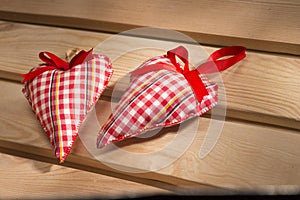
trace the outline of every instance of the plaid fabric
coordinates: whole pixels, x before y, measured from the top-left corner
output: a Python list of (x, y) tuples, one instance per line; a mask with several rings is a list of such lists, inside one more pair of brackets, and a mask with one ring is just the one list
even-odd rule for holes
[[(203, 99), (201, 103), (198, 102), (188, 82), (183, 75), (177, 72), (163, 69), (163, 70), (149, 72), (139, 76), (132, 76), (130, 84), (123, 96), (108, 120), (100, 130), (97, 140), (97, 147), (100, 148), (110, 143), (122, 140), (126, 138), (131, 137), (156, 128), (175, 125), (180, 123), (193, 117), (199, 116), (211, 109), (211, 108), (217, 104), (217, 92), (218, 88), (216, 83), (209, 81), (206, 76), (200, 75), (202, 81), (206, 87), (208, 94)], [(160, 64), (171, 65), (172, 63), (166, 57), (158, 57), (148, 60), (139, 68), (144, 67), (147, 65)]]
[(92, 59), (80, 65), (78, 65), (66, 71), (54, 70), (47, 71), (39, 75), (30, 81), (26, 81), (22, 90), (48, 137), (55, 150), (56, 157), (62, 162), (66, 159), (78, 134), (78, 131), (86, 115), (93, 107), (107, 85), (112, 74), (111, 63), (107, 57), (100, 55), (94, 54)]

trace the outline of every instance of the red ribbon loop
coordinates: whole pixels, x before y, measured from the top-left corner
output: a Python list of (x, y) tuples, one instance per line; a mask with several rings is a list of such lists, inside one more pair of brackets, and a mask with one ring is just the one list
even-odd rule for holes
[[(198, 66), (197, 69), (191, 70), (189, 68), (188, 53), (187, 49), (182, 46), (180, 46), (167, 52), (167, 56), (170, 60), (172, 62), (173, 66), (166, 65), (164, 66), (160, 64), (159, 66), (155, 65), (149, 65), (149, 67), (144, 67), (136, 70), (132, 72), (132, 75), (141, 75), (151, 71), (154, 71), (163, 69), (170, 70), (174, 71), (174, 66), (176, 71), (184, 75), (184, 76), (193, 90), (198, 102), (201, 102), (204, 96), (208, 95), (206, 88), (199, 76), (200, 73), (205, 74), (223, 71), (235, 64), (241, 60), (246, 57), (246, 48), (241, 46), (232, 46), (223, 48), (216, 51), (210, 55), (206, 62)], [(176, 55), (184, 64), (183, 69), (181, 66), (176, 60)], [(222, 59), (220, 58), (225, 57), (228, 56), (232, 56), (228, 58)]]
[(39, 57), (43, 62), (44, 60), (44, 65), (51, 66), (53, 66), (58, 69), (67, 70), (69, 68), (69, 64), (65, 61), (53, 54), (49, 52), (41, 52), (39, 53)]
[[(232, 46), (228, 47), (222, 48), (212, 53), (209, 57), (206, 62), (198, 66), (197, 69), (200, 73), (205, 74), (219, 72), (226, 70), (226, 69), (235, 64), (241, 60), (246, 57), (246, 48), (242, 46)], [(227, 56), (231, 56), (231, 57), (223, 59), (220, 58), (225, 57)]]
[[(176, 70), (179, 72), (185, 72), (189, 71), (188, 53), (187, 49), (182, 46), (178, 46), (178, 47), (167, 52), (167, 55), (171, 61), (176, 67)], [(184, 66), (183, 71), (179, 63), (177, 63), (175, 56), (176, 56), (182, 60), (184, 64)]]
[(39, 53), (39, 57), (44, 63), (40, 66), (35, 69), (36, 70), (31, 71), (26, 74), (20, 74), (25, 78), (22, 80), (22, 84), (23, 83), (30, 80), (34, 78), (45, 71), (57, 69), (60, 70), (65, 70), (63, 71), (70, 69), (75, 66), (81, 64), (85, 61), (89, 59), (90, 59), (90, 55), (93, 49), (88, 50), (87, 52), (83, 50), (76, 55), (75, 55), (69, 63), (65, 61), (53, 54), (49, 52), (41, 52)]

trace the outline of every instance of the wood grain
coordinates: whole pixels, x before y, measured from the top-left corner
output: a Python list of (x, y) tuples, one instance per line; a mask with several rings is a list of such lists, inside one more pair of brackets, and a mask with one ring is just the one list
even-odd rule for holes
[(120, 179), (106, 176), (98, 174), (70, 168), (43, 162), (36, 161), (19, 157), (12, 156), (7, 154), (0, 153), (1, 162), (0, 169), (1, 180), (0, 185), (0, 199), (39, 198), (88, 198), (128, 198), (159, 194), (170, 194), (171, 192), (161, 189), (146, 185)]
[[(86, 196), (100, 194), (105, 196), (120, 195), (130, 196), (146, 192), (163, 192), (167, 190), (178, 193), (206, 194), (211, 193), (232, 194), (238, 191), (260, 191), (266, 194), (299, 192), (300, 181), (300, 134), (300, 97), (299, 60), (300, 50), (300, 3), (294, 0), (252, 1), (237, 0), (212, 2), (207, 0), (195, 1), (164, 0), (144, 1), (86, 1), (34, 1), (0, 0), (0, 19), (13, 21), (64, 27), (58, 28), (22, 24), (0, 21), (0, 89), (0, 152), (32, 159), (28, 160), (0, 154), (1, 160), (0, 175), (5, 181), (0, 182), (0, 198), (6, 198), (22, 194), (31, 198), (43, 194), (50, 198), (58, 190), (71, 197), (77, 197), (72, 188), (77, 188), (80, 184), (82, 190), (74, 191)], [(123, 152), (122, 156), (108, 152), (109, 158), (108, 163), (99, 162), (90, 151), (97, 133), (90, 135), (88, 146), (82, 135), (75, 143), (73, 150), (63, 165), (59, 166), (49, 142), (21, 92), (21, 84), (12, 81), (20, 81), (19, 73), (24, 73), (38, 64), (37, 53), (45, 50), (53, 52), (62, 57), (69, 48), (89, 49), (105, 41), (114, 33), (142, 26), (152, 26), (180, 31), (190, 36), (200, 43), (214, 45), (243, 45), (250, 49), (268, 51), (277, 53), (249, 52), (246, 60), (225, 72), (221, 75), (219, 95), (227, 98), (227, 108), (222, 100), (219, 108), (227, 110), (226, 120), (220, 132), (220, 138), (215, 139), (209, 130), (217, 128), (211, 122), (221, 122), (216, 119), (211, 119), (212, 113), (199, 120), (200, 125), (196, 127), (192, 126), (192, 120), (179, 126), (164, 129), (154, 136), (149, 137), (149, 133), (142, 138), (132, 138), (116, 144), (117, 149)], [(122, 36), (122, 43), (116, 43), (101, 53), (108, 55), (118, 55), (113, 61), (115, 72), (108, 88), (96, 106), (99, 124), (103, 124), (110, 113), (111, 104), (110, 99), (117, 82), (125, 74), (148, 58), (165, 53), (162, 49), (149, 48), (137, 49), (135, 45), (138, 40), (154, 44), (162, 40), (147, 39), (140, 37)], [(208, 155), (201, 154), (201, 145), (206, 141), (213, 142), (216, 139), (216, 143)], [(173, 159), (172, 163), (155, 170), (166, 159)], [(204, 51), (210, 53), (217, 49), (209, 46), (204, 46)], [(118, 51), (122, 46), (130, 50), (119, 56)], [(146, 155), (146, 160), (136, 159), (132, 155)], [(139, 173), (131, 172), (143, 167), (150, 169)], [(206, 54), (197, 57), (198, 61), (205, 59)], [(107, 191), (117, 185), (118, 189), (111, 192)], [(193, 50), (196, 45), (184, 44)], [(56, 188), (60, 184), (68, 185), (63, 188)], [(159, 34), (158, 38), (171, 39)], [(160, 151), (159, 156), (155, 157), (153, 153)], [(176, 144), (176, 138), (181, 138), (180, 143)], [(183, 150), (183, 155), (178, 155), (179, 150)], [(173, 45), (175, 41), (164, 41)], [(180, 146), (192, 142), (188, 147)], [(41, 177), (41, 181), (37, 181), (36, 177)], [(23, 187), (30, 183), (32, 187)], [(195, 138), (190, 136), (195, 132)], [(217, 76), (210, 76), (215, 80)], [(87, 30), (100, 31), (100, 33)], [(32, 161), (37, 160), (47, 163)], [(167, 151), (161, 151), (172, 147)]]
[[(199, 151), (204, 139), (210, 125), (211, 119), (201, 118), (197, 133), (190, 147), (172, 164), (160, 170), (146, 173), (131, 173), (109, 167), (98, 161), (86, 152), (83, 144), (78, 139), (64, 165), (126, 179), (131, 179), (178, 192), (178, 188), (193, 189), (197, 191), (201, 190), (212, 191), (211, 185), (234, 189), (255, 189), (269, 185), (299, 185), (300, 175), (300, 151), (299, 147), (300, 137), (297, 131), (246, 123), (225, 121), (220, 137), (212, 151), (205, 157), (200, 160)], [(39, 126), (25, 99), (19, 91), (20, 85), (12, 82), (0, 81), (1, 95), (0, 111), (2, 111), (0, 115), (0, 148), (1, 152), (27, 157), (53, 163), (57, 162), (47, 138)], [(128, 152), (137, 153), (161, 150), (163, 146), (173, 142), (177, 132), (177, 128), (173, 127), (158, 137), (143, 139), (135, 139), (119, 144), (119, 148)], [(100, 124), (110, 111), (109, 101), (102, 99), (99, 103), (101, 114)], [(188, 133), (196, 129), (188, 125), (183, 129)], [(161, 155), (169, 157), (173, 152)], [(219, 192), (223, 190), (214, 189)], [(187, 137), (187, 141), (191, 138)]]
[[(227, 102), (227, 117), (262, 123), (271, 124), (296, 129), (300, 129), (300, 103), (299, 105), (300, 97), (299, 93), (300, 85), (300, 71), (298, 70), (300, 63), (300, 59), (294, 56), (272, 55), (252, 52), (248, 52), (246, 59), (232, 68), (222, 73), (221, 77), (225, 87)], [(27, 25), (14, 23), (0, 22), (1, 32), (0, 45), (4, 47), (0, 49), (0, 77), (7, 79), (21, 81), (20, 73), (25, 73), (40, 62), (37, 57), (38, 52), (43, 51), (50, 51), (63, 58), (67, 50), (74, 47), (84, 49), (88, 49), (96, 46), (113, 35), (108, 34), (48, 27)], [(157, 43), (158, 40), (121, 36), (123, 42), (112, 45), (106, 48), (107, 52), (98, 52), (109, 56), (114, 54), (117, 58), (113, 60), (114, 74), (108, 88), (103, 95), (110, 96), (117, 81), (128, 72), (133, 69), (144, 61), (154, 56), (161, 55), (166, 53), (160, 49), (153, 49), (149, 48), (135, 49), (134, 44), (138, 42), (151, 43)], [(218, 48), (203, 46), (205, 52), (211, 53)], [(134, 48), (120, 57), (122, 47), (129, 49)], [(220, 96), (224, 96), (225, 94), (221, 82)], [(189, 45), (185, 45), (192, 49), (199, 46)], [(191, 57), (199, 62), (203, 58)]]
[(180, 31), (190, 36), (202, 44), (209, 44), (226, 46), (231, 45), (243, 45), (251, 49), (294, 54), (299, 55), (300, 49), (300, 5), (297, 0), (283, 1), (279, 0), (271, 1), (220, 0), (217, 2), (207, 0), (193, 1), (167, 0), (141, 1), (127, 0), (125, 4), (122, 0), (110, 1), (108, 0), (83, 2), (79, 0), (62, 1), (38, 1), (32, 0), (24, 2), (19, 0), (0, 0), (0, 19), (31, 23), (45, 24), (50, 25), (110, 32), (119, 32), (138, 27), (155, 27)]

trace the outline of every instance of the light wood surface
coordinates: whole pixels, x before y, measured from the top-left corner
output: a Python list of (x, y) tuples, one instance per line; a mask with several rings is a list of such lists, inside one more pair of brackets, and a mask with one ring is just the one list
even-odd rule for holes
[[(246, 123), (226, 121), (222, 130), (221, 135), (214, 148), (207, 156), (202, 159), (199, 156), (199, 151), (205, 137), (207, 130), (210, 125), (210, 119), (202, 118), (196, 135), (190, 147), (175, 162), (168, 166), (157, 171), (145, 173), (131, 173), (124, 171), (111, 168), (96, 160), (87, 153), (83, 144), (78, 140), (74, 145), (74, 149), (67, 159), (64, 165), (82, 169), (99, 173), (106, 173), (112, 176), (131, 179), (176, 191), (177, 188), (169, 188), (161, 183), (165, 183), (182, 187), (190, 187), (198, 189), (204, 189), (208, 191), (213, 188), (202, 184), (206, 184), (233, 189), (254, 189), (266, 185), (299, 185), (300, 175), (300, 162), (299, 158), (300, 154), (299, 144), (300, 140), (300, 136), (297, 131)], [(1, 99), (0, 110), (2, 110), (0, 118), (0, 148), (2, 152), (23, 156), (33, 159), (37, 159), (53, 163), (57, 162), (52, 149), (47, 138), (35, 118), (35, 117), (21, 93), (15, 93), (20, 90), (20, 85), (16, 83), (1, 81)], [(133, 139), (119, 144), (119, 148), (129, 152), (141, 153), (140, 152), (158, 151), (170, 142), (174, 142), (173, 138), (176, 136), (177, 128), (175, 127), (166, 130), (161, 136), (146, 140)], [(102, 120), (107, 117), (110, 110), (109, 101), (102, 99), (96, 107), (101, 110), (100, 124), (105, 122)], [(192, 131), (193, 127), (186, 126), (184, 130), (188, 133)], [(172, 151), (171, 154), (162, 155), (162, 157), (172, 155)]]
[[(300, 72), (298, 69), (300, 65), (300, 59), (295, 56), (274, 55), (251, 52), (247, 52), (247, 58), (232, 68), (222, 73), (221, 77), (224, 83), (227, 101), (227, 117), (246, 120), (292, 128), (296, 129), (300, 129), (300, 103), (299, 105), (300, 97), (299, 93), (300, 87)], [(74, 30), (36, 26), (4, 22), (0, 23), (1, 31), (0, 46), (4, 46), (0, 50), (1, 55), (0, 60), (0, 77), (12, 80), (22, 80), (18, 74), (27, 72), (41, 62), (38, 58), (38, 52), (43, 51), (49, 51), (54, 53), (63, 58), (67, 50), (71, 48), (75, 48), (88, 49), (96, 46), (112, 36), (108, 34)], [(125, 74), (139, 65), (144, 61), (154, 56), (165, 54), (165, 52), (161, 50), (142, 49), (136, 50), (133, 44), (138, 41), (154, 43), (156, 40), (138, 39), (130, 37), (122, 36), (123, 45), (129, 49), (132, 47), (134, 51), (129, 52), (113, 60), (114, 74), (108, 88), (103, 95), (110, 96), (114, 85)], [(98, 52), (109, 56), (121, 50), (120, 44), (111, 43), (116, 45), (109, 46), (109, 52)], [(206, 46), (203, 46), (205, 51), (210, 53), (218, 49)], [(220, 89), (219, 94), (225, 96), (224, 90)], [(188, 45), (192, 48), (195, 45)], [(222, 84), (219, 84), (222, 89)]]
[(137, 27), (145, 26), (149, 26), (168, 29), (178, 30), (188, 35), (203, 44), (224, 45), (243, 45), (249, 48), (267, 51), (280, 52), (300, 55), (300, 6), (299, 1), (295, 0), (284, 1), (280, 0), (267, 1), (223, 0), (216, 1), (204, 0), (196, 1), (164, 0), (144, 1), (127, 0), (126, 2), (119, 0), (111, 1), (107, 0), (95, 1), (83, 1), (79, 0), (59, 1), (41, 1), (31, 0), (26, 2), (19, 0), (0, 0), (0, 19), (68, 27), (111, 32), (119, 32)]
[(158, 194), (171, 194), (171, 192), (165, 190), (150, 186), (133, 182), (98, 174), (47, 163), (32, 160), (0, 153), (1, 164), (0, 167), (0, 174), (1, 178), (0, 185), (0, 198), (4, 199), (51, 198), (60, 198), (58, 199), (67, 198), (128, 198)]
[[(16, 190), (31, 198), (40, 196), (41, 192), (49, 196), (54, 194), (57, 183), (67, 184), (66, 195), (72, 195), (73, 186), (79, 192), (78, 184), (82, 185), (86, 195), (101, 194), (105, 196), (118, 195), (130, 196), (142, 193), (166, 192), (201, 194), (213, 193), (230, 194), (243, 191), (261, 191), (267, 194), (300, 192), (300, 137), (299, 133), (300, 127), (300, 74), (299, 70), (300, 62), (300, 4), (297, 0), (247, 1), (242, 0), (216, 1), (201, 0), (197, 1), (162, 0), (146, 1), (93, 1), (36, 1), (0, 0), (0, 21), (0, 33), (0, 149), (1, 165), (0, 198), (13, 197), (18, 198)], [(129, 71), (147, 59), (165, 53), (162, 48), (137, 48), (141, 41), (154, 45), (163, 40), (149, 39), (142, 37), (119, 36), (122, 42), (107, 45), (105, 50), (99, 48), (99, 44), (105, 44), (115, 33), (141, 26), (151, 26), (176, 30), (184, 33), (203, 44), (203, 52), (196, 62), (201, 61), (219, 45), (243, 45), (252, 50), (247, 50), (247, 58), (221, 75), (223, 82), (215, 75), (209, 76), (220, 85), (219, 94), (222, 100), (226, 94), (227, 106), (221, 100), (217, 112), (226, 108), (226, 120), (223, 125), (212, 112), (199, 119), (199, 126), (192, 126), (196, 121), (192, 120), (179, 126), (164, 129), (158, 134), (149, 138), (132, 138), (116, 144), (117, 150), (104, 152), (109, 158), (106, 164), (97, 160), (100, 153), (92, 148), (97, 131), (77, 139), (71, 152), (65, 163), (59, 166), (49, 141), (21, 92), (20, 73), (25, 73), (31, 68), (40, 63), (37, 56), (40, 51), (50, 51), (63, 58), (67, 50), (72, 48), (89, 49), (93, 47), (113, 59), (113, 65), (115, 72), (107, 89), (95, 107), (99, 124), (103, 124), (111, 111), (110, 99), (117, 82)], [(219, 135), (209, 134), (217, 128), (213, 123), (222, 124)], [(203, 143), (211, 142), (213, 148), (202, 151)], [(188, 44), (180, 40), (179, 42), (192, 50), (196, 49), (197, 45)], [(32, 183), (34, 194), (23, 186)], [(172, 162), (156, 170), (166, 159)], [(138, 173), (131, 172), (144, 167), (148, 170)], [(176, 41), (164, 41), (169, 44), (177, 46)], [(110, 191), (113, 185), (118, 185), (118, 190)], [(163, 35), (158, 35), (160, 39), (172, 39)], [(43, 177), (43, 182), (36, 181), (36, 177)], [(145, 156), (136, 158), (132, 155)], [(192, 54), (191, 59), (197, 58)]]

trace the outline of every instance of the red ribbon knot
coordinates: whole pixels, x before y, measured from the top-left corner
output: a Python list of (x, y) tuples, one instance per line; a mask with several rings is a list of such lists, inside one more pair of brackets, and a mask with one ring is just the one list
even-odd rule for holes
[(53, 54), (49, 52), (41, 52), (39, 53), (39, 57), (44, 63), (42, 64), (38, 67), (31, 71), (26, 74), (21, 74), (21, 75), (24, 79), (22, 80), (22, 84), (23, 83), (32, 79), (46, 71), (57, 69), (57, 70), (61, 70), (65, 71), (70, 69), (75, 66), (81, 64), (91, 58), (90, 57), (90, 56), (93, 49), (88, 50), (90, 51), (85, 51), (83, 50), (73, 57), (69, 63), (65, 61)]

